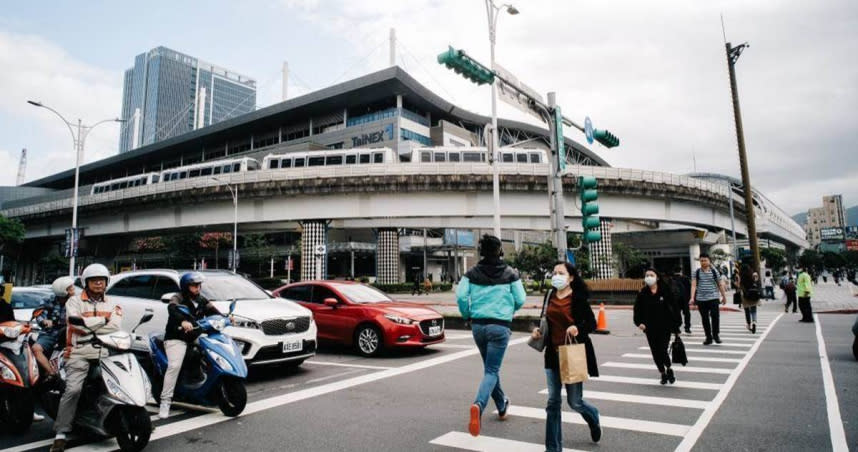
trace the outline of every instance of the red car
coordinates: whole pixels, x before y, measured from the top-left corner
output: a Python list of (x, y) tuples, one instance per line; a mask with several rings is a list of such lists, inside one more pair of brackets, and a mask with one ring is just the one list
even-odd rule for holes
[(318, 328), (318, 341), (353, 346), (364, 356), (376, 356), (383, 348), (419, 348), (443, 342), (445, 338), (443, 317), (436, 311), (419, 304), (396, 302), (381, 291), (370, 286), (348, 281), (310, 281), (286, 285), (274, 291), (273, 295), (295, 301), (311, 310)]

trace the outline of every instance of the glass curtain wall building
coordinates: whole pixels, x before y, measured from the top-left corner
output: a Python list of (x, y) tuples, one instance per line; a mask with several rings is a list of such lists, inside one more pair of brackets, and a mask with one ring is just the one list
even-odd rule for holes
[(128, 119), (121, 129), (119, 147), (122, 152), (169, 138), (237, 116), (254, 111), (256, 103), (256, 81), (248, 77), (164, 47), (158, 47), (135, 57), (134, 66), (125, 72), (123, 94), (122, 117)]

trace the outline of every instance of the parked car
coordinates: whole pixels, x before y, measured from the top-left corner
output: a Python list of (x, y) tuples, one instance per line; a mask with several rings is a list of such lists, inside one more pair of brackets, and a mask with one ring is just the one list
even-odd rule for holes
[(297, 302), (311, 310), (317, 323), (319, 341), (355, 347), (358, 352), (366, 357), (376, 355), (384, 348), (421, 348), (445, 341), (443, 317), (436, 311), (423, 305), (395, 301), (381, 291), (371, 286), (349, 281), (311, 281), (291, 284), (277, 289), (274, 294)]
[[(253, 282), (239, 275), (220, 270), (200, 271), (206, 278), (201, 288), (202, 295), (213, 302), (221, 312), (227, 313), (230, 300), (236, 300), (233, 325), (226, 328), (223, 332), (230, 336), (241, 349), (242, 355), (249, 366), (276, 363), (286, 363), (296, 366), (315, 354), (317, 329), (311, 311), (291, 301), (273, 297)], [(179, 291), (179, 279), (186, 272), (166, 269), (153, 269), (125, 272), (112, 276), (107, 289), (107, 295), (117, 301), (123, 310), (123, 328), (131, 329), (147, 307), (154, 309), (154, 318), (140, 327), (135, 334), (133, 349), (149, 353), (148, 338), (151, 332), (163, 333), (167, 322), (167, 304), (171, 296)]]
[(14, 311), (15, 319), (20, 322), (27, 322), (31, 320), (33, 311), (39, 308), (53, 300), (54, 294), (50, 288), (45, 289), (36, 287), (12, 287), (11, 305)]

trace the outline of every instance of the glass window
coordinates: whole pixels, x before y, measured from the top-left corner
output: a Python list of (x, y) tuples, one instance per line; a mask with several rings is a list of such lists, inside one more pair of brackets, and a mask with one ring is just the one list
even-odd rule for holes
[(435, 162), (445, 162), (446, 160), (446, 154), (442, 152), (435, 152), (434, 154), (434, 158)]
[(222, 167), (222, 170), (223, 174), (231, 173), (232, 169), (233, 168), (229, 165), (226, 165)]
[(191, 178), (195, 177), (199, 177), (200, 173), (200, 170), (198, 169), (194, 169), (189, 171), (189, 177)]
[(140, 275), (123, 278), (107, 291), (108, 295), (122, 296), (140, 298), (152, 298), (152, 291), (154, 287), (156, 278), (154, 275)]
[(382, 153), (373, 153), (373, 163), (383, 163), (384, 161), (384, 154)]
[(527, 154), (523, 153), (517, 153), (516, 156), (516, 161), (519, 163), (527, 163)]
[(325, 165), (342, 165), (343, 160), (343, 156), (341, 155), (336, 155), (334, 156), (330, 156), (326, 157)]
[(346, 164), (355, 164), (356, 162), (356, 155), (347, 155), (346, 158)]
[(431, 158), (432, 154), (431, 152), (423, 151), (425, 152), (421, 152), (421, 162), (431, 162)]
[(317, 156), (313, 157), (309, 157), (308, 160), (308, 166), (312, 167), (317, 166), (323, 166), (325, 162), (325, 158), (322, 156)]
[(324, 286), (318, 285), (313, 285), (311, 303), (324, 304), (324, 300), (327, 298), (334, 298), (340, 301), (338, 296), (337, 297), (332, 290)]
[(124, 181), (120, 183), (119, 184), (119, 189), (124, 189), (128, 187), (128, 181)]
[(113, 191), (119, 189), (119, 184), (117, 183), (113, 183), (112, 185), (111, 183), (110, 190)]
[(370, 155), (368, 154), (360, 154), (359, 159), (359, 163), (362, 164), (370, 163)]
[(179, 179), (185, 179), (187, 176), (187, 171), (181, 171), (183, 172), (179, 173)]
[(233, 165), (233, 172), (239, 172), (241, 169), (241, 165), (240, 163), (236, 163), (234, 164)]
[(203, 176), (207, 176), (212, 174), (212, 168), (210, 167), (205, 167), (207, 168), (202, 168), (200, 171), (200, 175)]
[(295, 158), (294, 161), (294, 167), (304, 167), (305, 165), (305, 158), (301, 157), (303, 158)]
[(215, 166), (213, 170), (213, 174), (218, 175), (216, 174), (221, 174), (222, 170), (223, 169), (219, 166)]
[(160, 300), (165, 294), (169, 293), (180, 292), (180, 288), (172, 278), (167, 277), (163, 276), (159, 276), (155, 284), (152, 294), (152, 299)]
[(158, 183), (160, 179), (160, 176), (156, 174), (152, 176), (152, 183)]
[(312, 287), (311, 285), (302, 285), (288, 288), (283, 291), (279, 294), (280, 297), (296, 301), (310, 302)]
[(288, 159), (283, 159), (280, 161), (281, 167), (282, 168), (291, 168), (292, 166), (292, 160), (287, 158)]
[(201, 285), (201, 294), (209, 300), (223, 301), (235, 299), (238, 300), (266, 300), (271, 298), (264, 290), (254, 283), (241, 276), (228, 273), (207, 273), (205, 282)]
[(47, 290), (43, 291), (38, 291), (34, 290), (30, 291), (22, 291), (13, 289), (11, 297), (11, 305), (13, 309), (34, 309), (47, 304), (54, 299), (53, 293)]
[(269, 168), (272, 169), (278, 169), (280, 166), (280, 160), (278, 159), (273, 159), (269, 161)]
[(452, 162), (459, 162), (460, 160), (460, 153), (456, 152), (452, 152), (454, 153), (449, 153), (449, 161)]
[(394, 301), (383, 292), (379, 290), (369, 286), (358, 284), (335, 284), (336, 289), (352, 302), (357, 303), (374, 303), (391, 302)]
[(464, 163), (465, 162), (480, 162), (481, 160), (481, 153), (479, 152), (463, 152), (462, 154)]
[(507, 163), (512, 163), (513, 161), (513, 154), (511, 153), (503, 153), (502, 156), (502, 162)]
[(540, 154), (536, 153), (531, 153), (529, 154), (530, 158), (530, 163), (540, 163)]

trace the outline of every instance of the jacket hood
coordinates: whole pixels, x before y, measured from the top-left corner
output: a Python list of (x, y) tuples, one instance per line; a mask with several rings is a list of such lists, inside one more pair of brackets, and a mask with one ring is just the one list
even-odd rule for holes
[(471, 283), (486, 286), (508, 284), (520, 279), (519, 273), (514, 269), (502, 261), (496, 260), (483, 259), (466, 273), (466, 275)]

